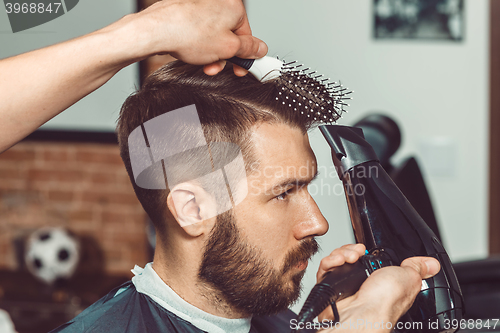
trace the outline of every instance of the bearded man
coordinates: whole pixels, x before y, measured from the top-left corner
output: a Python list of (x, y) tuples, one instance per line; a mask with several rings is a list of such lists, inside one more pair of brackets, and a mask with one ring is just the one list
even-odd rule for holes
[[(315, 238), (326, 233), (329, 226), (307, 189), (318, 173), (316, 159), (310, 146), (307, 132), (318, 124), (313, 118), (276, 100), (281, 81), (275, 79), (262, 83), (249, 75), (242, 77), (235, 76), (230, 66), (215, 76), (204, 75), (202, 66), (189, 65), (178, 61), (167, 65), (148, 77), (141, 89), (127, 99), (122, 108), (118, 125), (118, 132), (121, 154), (138, 198), (154, 224), (157, 236), (154, 260), (143, 269), (136, 266), (132, 281), (113, 291), (56, 332), (288, 332), (294, 315), (288, 308), (300, 295), (300, 284), (309, 260), (319, 249)], [(400, 267), (388, 267), (373, 274), (356, 295), (338, 303), (341, 319), (359, 318), (395, 322), (410, 306), (419, 289), (421, 279), (431, 276), (439, 270), (437, 262), (428, 258), (411, 258)], [(322, 260), (318, 274), (318, 280), (330, 269), (348, 262), (355, 262), (364, 252), (364, 245), (345, 245)], [(377, 293), (385, 295), (382, 301)]]

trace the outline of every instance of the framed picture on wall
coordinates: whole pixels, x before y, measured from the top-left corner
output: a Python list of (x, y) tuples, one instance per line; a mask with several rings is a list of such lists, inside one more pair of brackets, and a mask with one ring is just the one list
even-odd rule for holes
[(373, 0), (374, 36), (375, 39), (426, 39), (460, 41), (464, 39), (464, 0)]

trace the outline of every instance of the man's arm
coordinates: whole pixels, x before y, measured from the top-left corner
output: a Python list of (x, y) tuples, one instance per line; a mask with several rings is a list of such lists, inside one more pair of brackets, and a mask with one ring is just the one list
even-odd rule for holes
[[(121, 69), (154, 54), (167, 53), (187, 63), (205, 65), (206, 74), (214, 74), (222, 69), (223, 63), (219, 60), (229, 58), (235, 55), (248, 58), (263, 57), (267, 52), (267, 46), (257, 38), (252, 37), (245, 10), (241, 0), (233, 0), (173, 1), (165, 0), (154, 4), (142, 12), (128, 15), (107, 27), (90, 34), (59, 44), (5, 59), (0, 60), (0, 152), (4, 151), (61, 112), (105, 83)], [(237, 74), (242, 75), (244, 71), (236, 69)]]

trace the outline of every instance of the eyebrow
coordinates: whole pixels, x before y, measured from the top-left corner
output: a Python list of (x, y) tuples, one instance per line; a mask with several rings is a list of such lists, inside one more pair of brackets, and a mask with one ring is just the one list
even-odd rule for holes
[(292, 186), (296, 186), (301, 187), (306, 186), (316, 179), (319, 175), (319, 171), (317, 169), (313, 177), (309, 179), (303, 179), (291, 178), (287, 178), (282, 181), (271, 188), (271, 193), (275, 193), (278, 189), (281, 189)]

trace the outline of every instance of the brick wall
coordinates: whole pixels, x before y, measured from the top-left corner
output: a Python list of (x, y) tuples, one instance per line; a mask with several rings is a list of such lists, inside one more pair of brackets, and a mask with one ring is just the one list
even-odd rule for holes
[[(0, 155), (0, 269), (16, 269), (16, 258), (12, 244), (14, 239), (25, 236), (35, 229), (44, 226), (62, 226), (72, 231), (82, 239), (91, 239), (99, 246), (103, 256), (105, 272), (109, 274), (131, 274), (130, 269), (136, 264), (143, 266), (148, 261), (150, 254), (147, 248), (145, 214), (133, 191), (130, 181), (120, 158), (117, 145), (109, 144), (87, 144), (23, 141)], [(164, 64), (175, 59), (168, 55), (156, 55), (141, 62), (141, 77), (143, 78)], [(138, 8), (144, 9), (158, 0), (138, 0)]]
[(130, 274), (130, 269), (136, 264), (143, 265), (147, 262), (148, 256), (145, 228), (146, 215), (136, 197), (118, 152), (118, 146), (113, 144), (93, 144), (42, 142), (29, 142), (25, 141), (18, 144), (0, 155), (0, 268), (15, 269), (16, 265), (13, 243), (14, 238), (21, 237), (42, 226), (64, 226), (79, 236), (93, 239), (102, 250), (105, 272), (109, 274)]

